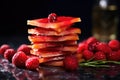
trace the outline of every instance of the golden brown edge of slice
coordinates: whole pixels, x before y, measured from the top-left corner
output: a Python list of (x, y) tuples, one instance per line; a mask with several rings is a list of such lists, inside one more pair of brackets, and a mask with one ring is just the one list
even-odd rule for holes
[(41, 57), (54, 57), (63, 55), (65, 54), (63, 54), (60, 52), (61, 53), (57, 52), (41, 52), (32, 50), (29, 52), (33, 55), (35, 55)]
[(50, 66), (59, 66), (63, 67), (64, 66), (63, 61), (64, 60), (55, 60), (57, 61), (52, 61), (44, 63), (41, 65)]
[(78, 45), (77, 42), (78, 41), (65, 41), (61, 42), (43, 42), (35, 43), (31, 43), (30, 47), (33, 49), (37, 49), (44, 48), (54, 47), (67, 46), (73, 46)]
[(34, 51), (42, 52), (43, 51), (49, 51), (47, 52), (56, 51), (63, 51), (76, 52), (77, 51), (78, 45), (73, 45), (69, 46), (61, 46), (55, 47), (51, 47), (45, 48), (47, 47), (43, 48), (33, 48)]
[(40, 28), (36, 28), (28, 29), (28, 34), (34, 34), (38, 35), (51, 36), (60, 36), (72, 34), (81, 34), (81, 29), (80, 28), (76, 28), (70, 27), (72, 28), (69, 28), (66, 30), (59, 33), (53, 30), (46, 29)]
[(43, 63), (53, 61), (59, 60), (63, 60), (64, 58), (64, 56), (57, 56), (55, 57), (49, 57), (43, 58), (39, 58), (39, 63)]
[(79, 40), (79, 36), (76, 34), (71, 34), (73, 35), (60, 36), (59, 37), (53, 36), (44, 36), (30, 35), (28, 37), (29, 41), (34, 43), (37, 42), (59, 42), (64, 41), (75, 40)]

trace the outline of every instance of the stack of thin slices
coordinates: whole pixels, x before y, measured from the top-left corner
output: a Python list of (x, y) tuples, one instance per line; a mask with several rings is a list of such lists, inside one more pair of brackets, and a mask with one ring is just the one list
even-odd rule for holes
[(78, 36), (81, 32), (80, 28), (71, 27), (73, 26), (73, 23), (80, 22), (81, 20), (80, 18), (76, 17), (57, 16), (55, 13), (52, 13), (48, 15), (48, 18), (44, 18), (32, 20), (28, 20), (26, 24), (32, 26), (32, 28), (29, 28), (28, 31), (28, 38), (31, 43), (31, 49), (32, 47), (31, 54), (39, 57), (39, 60), (40, 64), (55, 66), (63, 66), (63, 59), (66, 57), (64, 56), (72, 55), (76, 55), (77, 53), (77, 49), (78, 45), (77, 44), (77, 40), (79, 40), (79, 36)]

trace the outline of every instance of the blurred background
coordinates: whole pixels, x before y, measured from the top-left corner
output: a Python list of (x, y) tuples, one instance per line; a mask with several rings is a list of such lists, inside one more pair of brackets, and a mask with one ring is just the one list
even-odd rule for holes
[[(83, 40), (91, 36), (92, 35), (91, 31), (92, 27), (92, 14), (93, 4), (94, 0), (23, 0), (25, 1), (19, 0), (1, 0), (0, 3), (0, 38), (0, 44), (7, 43), (17, 43), (14, 45), (18, 45), (22, 43), (29, 43), (28, 38), (27, 40), (28, 32), (27, 34), (28, 25), (27, 27), (26, 23), (28, 19), (33, 19), (47, 17), (50, 13), (54, 12), (58, 15), (71, 16), (79, 17), (83, 20), (82, 21), (81, 23), (76, 23), (77, 27), (81, 28), (82, 34), (80, 36), (80, 40)], [(119, 14), (120, 14), (120, 0), (116, 0), (117, 2)], [(118, 34), (117, 37), (119, 40), (120, 36), (120, 33), (118, 30)], [(120, 30), (120, 25), (119, 25), (118, 29), (119, 30)]]

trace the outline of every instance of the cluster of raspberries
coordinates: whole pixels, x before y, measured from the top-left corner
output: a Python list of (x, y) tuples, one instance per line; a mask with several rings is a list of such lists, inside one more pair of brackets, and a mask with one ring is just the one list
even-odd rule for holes
[(18, 50), (16, 50), (9, 45), (8, 44), (4, 44), (0, 46), (0, 55), (2, 56), (16, 66), (16, 67), (29, 69), (30, 70), (34, 70), (38, 68), (39, 68), (39, 59), (36, 57), (32, 57), (34, 56), (30, 57), (30, 52), (31, 48), (26, 44), (22, 44), (16, 49)]
[(120, 61), (120, 42), (119, 41), (115, 39), (108, 42), (101, 42), (94, 37), (92, 37), (88, 38), (88, 39), (84, 41), (79, 43), (78, 52), (79, 53), (83, 54), (83, 58), (86, 60), (103, 60), (116, 61)]

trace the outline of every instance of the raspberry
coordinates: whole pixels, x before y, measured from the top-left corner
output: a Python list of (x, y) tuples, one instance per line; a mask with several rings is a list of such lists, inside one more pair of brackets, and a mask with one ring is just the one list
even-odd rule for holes
[(88, 50), (95, 52), (97, 51), (96, 46), (100, 43), (98, 42), (93, 42), (89, 44), (88, 45)]
[(0, 48), (0, 54), (3, 55), (4, 55), (5, 50), (12, 48), (9, 46), (11, 45), (5, 44), (3, 44)]
[(52, 13), (48, 15), (48, 21), (51, 22), (55, 22), (57, 19), (57, 15), (54, 13)]
[(15, 50), (13, 49), (7, 49), (4, 53), (4, 58), (10, 61), (11, 63), (12, 58), (15, 53)]
[(87, 60), (88, 60), (92, 59), (94, 54), (93, 53), (92, 51), (86, 50), (83, 52), (83, 57)]
[(106, 60), (106, 56), (103, 52), (99, 51), (95, 53), (94, 56), (94, 60)]
[(77, 53), (80, 53), (84, 51), (85, 49), (85, 43), (83, 42), (79, 43), (78, 46)]
[(111, 42), (110, 40), (108, 44), (109, 46), (112, 50), (118, 50), (120, 48), (120, 44), (118, 40), (111, 40)]
[(71, 71), (79, 69), (78, 68), (78, 61), (76, 57), (72, 55), (68, 56), (67, 55), (63, 61), (64, 66), (66, 70), (70, 70)]
[(30, 54), (30, 52), (31, 48), (26, 44), (23, 44), (19, 46), (17, 50), (18, 51), (22, 51), (26, 54), (28, 54), (26, 55)]
[(25, 61), (28, 59), (26, 55), (23, 51), (20, 51), (16, 52), (12, 58), (12, 63), (16, 66), (20, 68), (24, 68), (25, 66)]
[(25, 64), (27, 69), (34, 70), (36, 70), (36, 68), (39, 68), (39, 61), (38, 57), (32, 57), (27, 59)]
[(98, 40), (94, 37), (89, 37), (86, 41), (87, 44), (94, 43), (94, 42), (98, 42)]
[(108, 54), (108, 60), (117, 61), (119, 61), (120, 60), (120, 56), (118, 51), (112, 51), (112, 52)]
[(109, 47), (107, 43), (101, 42), (96, 46), (97, 51), (101, 51), (105, 53), (106, 54), (108, 54), (112, 52), (111, 48)]
[(120, 57), (120, 50), (116, 51), (118, 52), (118, 56)]

